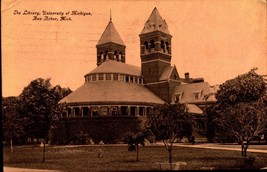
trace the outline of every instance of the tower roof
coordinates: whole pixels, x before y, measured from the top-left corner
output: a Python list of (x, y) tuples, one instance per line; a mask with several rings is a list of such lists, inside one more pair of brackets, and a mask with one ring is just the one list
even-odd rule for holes
[(144, 27), (141, 33), (142, 34), (151, 32), (156, 31), (160, 31), (165, 33), (170, 34), (169, 29), (168, 31), (168, 26), (165, 20), (163, 19), (162, 18), (159, 13), (156, 7), (155, 7), (152, 12), (149, 18), (146, 22)]
[(116, 29), (113, 23), (112, 22), (111, 18), (103, 33), (100, 39), (97, 44), (98, 45), (99, 45), (111, 42), (114, 43), (120, 44), (121, 45), (125, 45), (119, 34)]

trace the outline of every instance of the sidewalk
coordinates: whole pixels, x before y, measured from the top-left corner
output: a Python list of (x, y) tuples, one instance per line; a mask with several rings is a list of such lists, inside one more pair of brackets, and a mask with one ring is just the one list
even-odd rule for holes
[[(234, 148), (220, 147), (220, 145), (216, 144), (193, 144), (195, 145), (191, 144), (186, 144), (174, 143), (173, 147), (174, 146), (187, 147), (198, 148), (213, 149), (227, 150), (240, 151), (241, 151), (241, 146), (238, 148)], [(248, 152), (264, 153), (267, 153), (267, 150), (261, 149), (252, 149), (248, 148), (247, 151)], [(212, 146), (215, 145), (217, 146)]]
[(4, 167), (3, 170), (3, 172), (60, 172), (62, 171), (52, 170), (38, 169), (32, 169), (22, 168), (8, 167)]

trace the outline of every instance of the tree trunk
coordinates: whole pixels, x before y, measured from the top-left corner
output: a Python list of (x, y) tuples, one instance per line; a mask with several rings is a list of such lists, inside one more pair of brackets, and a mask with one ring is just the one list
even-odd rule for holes
[(136, 159), (137, 163), (139, 160), (139, 147), (137, 143), (136, 148), (137, 155)]
[(169, 157), (170, 169), (171, 171), (172, 169), (172, 149), (170, 148), (168, 148)]
[(242, 141), (241, 150), (241, 156), (244, 156), (244, 143)]
[(12, 137), (10, 140), (10, 147), (12, 153), (13, 151), (13, 146)]
[(46, 142), (46, 138), (44, 138), (43, 153), (43, 160), (42, 160), (44, 163), (45, 159), (45, 148)]

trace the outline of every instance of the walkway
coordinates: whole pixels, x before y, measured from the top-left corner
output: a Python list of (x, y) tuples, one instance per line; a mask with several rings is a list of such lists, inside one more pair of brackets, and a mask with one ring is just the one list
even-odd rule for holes
[(3, 172), (60, 172), (62, 171), (51, 170), (37, 169), (32, 169), (22, 168), (8, 167), (4, 167), (3, 170)]
[[(225, 147), (220, 146), (220, 144), (194, 144), (195, 145), (191, 144), (187, 144), (175, 143), (174, 146), (186, 147), (199, 148), (214, 149), (226, 150), (241, 151), (241, 144), (239, 148), (235, 148)], [(247, 151), (248, 152), (264, 153), (267, 153), (267, 149), (266, 150), (264, 149), (252, 149), (248, 148)], [(157, 144), (159, 144), (158, 142)], [(267, 147), (267, 145), (265, 146)]]

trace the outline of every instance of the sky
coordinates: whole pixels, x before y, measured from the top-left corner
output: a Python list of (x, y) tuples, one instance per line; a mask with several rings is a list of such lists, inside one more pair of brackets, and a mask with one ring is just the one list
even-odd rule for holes
[[(38, 1), (34, 0), (2, 0), (1, 4), (2, 50), (2, 96), (18, 96), (31, 81), (38, 78), (51, 78), (51, 84), (69, 88), (74, 91), (84, 83), (84, 75), (96, 68), (96, 45), (109, 21), (111, 10), (112, 21), (126, 46), (126, 63), (141, 67), (140, 56), (140, 45), (139, 35), (155, 6), (166, 23), (172, 36), (172, 60), (171, 64), (176, 66), (180, 77), (184, 77), (184, 72), (189, 72), (191, 77), (196, 78), (201, 77), (212, 85), (220, 84), (239, 75), (247, 72), (256, 66), (258, 74), (267, 75), (267, 5), (265, 0), (145, 0), (116, 0), (112, 1), (76, 0), (67, 0), (63, 1), (55, 0)], [(33, 20), (34, 14), (22, 15), (25, 10), (32, 12), (40, 12), (44, 11), (68, 13), (74, 11), (90, 13), (93, 15), (65, 15), (73, 20), (66, 21), (55, 21)], [(61, 18), (57, 14), (50, 17)], [(38, 17), (45, 18), (42, 12)], [(20, 15), (14, 11), (21, 12)]]

